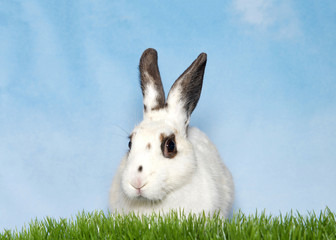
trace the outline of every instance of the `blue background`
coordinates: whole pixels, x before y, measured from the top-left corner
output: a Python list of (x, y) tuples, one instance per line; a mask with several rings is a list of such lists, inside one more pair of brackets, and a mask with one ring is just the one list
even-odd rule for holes
[(209, 55), (201, 99), (192, 116), (191, 124), (206, 132), (215, 144), (234, 177), (236, 188), (235, 210), (241, 208), (246, 214), (261, 210), (276, 214), (296, 209), (304, 213), (312, 210), (319, 211), (328, 206), (335, 212), (336, 206), (336, 7), (335, 1), (245, 0), (215, 1), (171, 1), (167, 4), (160, 1), (14, 1), (0, 0), (0, 229), (19, 227), (36, 217), (69, 217), (82, 210), (107, 210), (109, 186), (120, 160), (127, 150), (128, 134), (142, 118), (142, 97), (138, 81), (138, 62), (143, 51), (149, 47), (157, 48), (159, 56), (159, 65), (166, 93), (175, 80), (202, 51)]

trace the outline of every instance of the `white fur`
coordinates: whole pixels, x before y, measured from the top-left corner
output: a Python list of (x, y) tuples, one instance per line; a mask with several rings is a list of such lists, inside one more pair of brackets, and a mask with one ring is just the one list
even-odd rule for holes
[[(130, 152), (123, 158), (117, 173), (113, 181), (110, 193), (110, 207), (112, 211), (128, 212), (133, 211), (146, 214), (155, 211), (161, 211), (166, 212), (171, 209), (177, 209), (182, 208), (187, 212), (199, 213), (203, 211), (212, 213), (219, 210), (222, 215), (227, 217), (230, 211), (233, 202), (234, 190), (233, 181), (230, 173), (221, 160), (219, 155), (215, 147), (203, 132), (196, 128), (188, 128), (187, 137), (175, 128), (175, 123), (168, 118), (169, 112), (165, 109), (152, 112), (152, 117), (144, 120), (133, 130), (132, 147)], [(178, 153), (173, 159), (167, 159), (162, 155), (160, 137), (161, 133), (168, 135), (175, 132), (177, 149)], [(141, 196), (138, 195), (136, 188), (132, 187), (131, 183), (141, 185), (146, 184), (141, 191)], [(139, 165), (143, 166), (143, 171), (139, 173), (138, 169)], [(147, 149), (147, 143), (151, 143), (151, 148)]]
[[(146, 90), (145, 90), (143, 102), (145, 106), (149, 109), (151, 109), (155, 107), (156, 106), (155, 101), (158, 95), (158, 93), (155, 89), (155, 87), (150, 83), (153, 82), (152, 78), (151, 74), (150, 76), (147, 72), (144, 72), (146, 78), (150, 79), (147, 86), (146, 85)], [(144, 116), (146, 119), (146, 114)]]
[(167, 103), (169, 107), (168, 109), (169, 113), (167, 117), (174, 121), (176, 127), (181, 128), (179, 129), (184, 129), (184, 133), (186, 130), (186, 128), (189, 123), (189, 119), (185, 113), (183, 103), (184, 102), (180, 101), (181, 97), (181, 92), (184, 90), (179, 86), (175, 87), (177, 88), (172, 89), (169, 93), (167, 101)]

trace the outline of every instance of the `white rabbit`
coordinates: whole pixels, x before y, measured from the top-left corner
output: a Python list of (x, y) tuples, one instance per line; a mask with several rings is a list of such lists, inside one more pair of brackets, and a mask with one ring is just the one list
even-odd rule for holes
[(139, 66), (144, 108), (144, 120), (130, 133), (129, 151), (122, 160), (111, 185), (109, 204), (111, 210), (126, 213), (132, 211), (142, 214), (149, 214), (154, 211), (167, 213), (171, 208), (177, 210), (182, 209), (186, 212), (200, 213), (204, 211), (211, 214), (218, 210), (223, 217), (228, 217), (232, 206), (234, 195), (234, 188), (232, 176), (223, 163), (216, 148), (206, 135), (197, 128), (189, 127), (189, 119), (200, 97), (207, 55), (203, 52), (174, 83), (166, 100), (157, 63), (157, 51), (151, 48), (144, 51), (141, 57)]

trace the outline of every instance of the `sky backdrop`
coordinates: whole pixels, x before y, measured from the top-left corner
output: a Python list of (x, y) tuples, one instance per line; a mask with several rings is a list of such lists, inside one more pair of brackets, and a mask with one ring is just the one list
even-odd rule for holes
[(35, 217), (70, 217), (83, 210), (107, 210), (109, 187), (121, 159), (127, 150), (128, 134), (142, 118), (142, 99), (138, 76), (139, 57), (146, 48), (151, 47), (158, 51), (159, 66), (166, 94), (175, 80), (202, 51), (209, 54), (201, 98), (191, 118), (191, 124), (205, 132), (216, 145), (225, 163), (232, 172), (236, 188), (235, 210), (241, 209), (245, 214), (263, 210), (275, 214), (293, 209), (302, 212), (323, 210), (327, 206), (336, 212), (336, 2), (332, 0), (320, 1), (258, 0), (202, 1), (102, 1), (37, 0), (26, 1), (0, 0), (0, 229), (21, 227)]

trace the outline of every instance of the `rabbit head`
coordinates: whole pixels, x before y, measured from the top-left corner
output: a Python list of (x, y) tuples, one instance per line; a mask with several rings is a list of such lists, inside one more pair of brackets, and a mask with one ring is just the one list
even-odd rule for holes
[(191, 114), (195, 108), (200, 97), (202, 86), (204, 71), (206, 65), (207, 55), (202, 52), (197, 58), (174, 83), (170, 90), (166, 101), (162, 84), (157, 61), (157, 52), (153, 49), (147, 49), (141, 56), (139, 68), (140, 72), (140, 77), (144, 108), (144, 117), (142, 122), (136, 126), (130, 135), (129, 150), (125, 157), (124, 162), (125, 166), (121, 177), (121, 184), (123, 192), (129, 201), (162, 201), (170, 192), (180, 188), (188, 182), (193, 174), (197, 169), (197, 163), (192, 145), (188, 138), (188, 127)]

